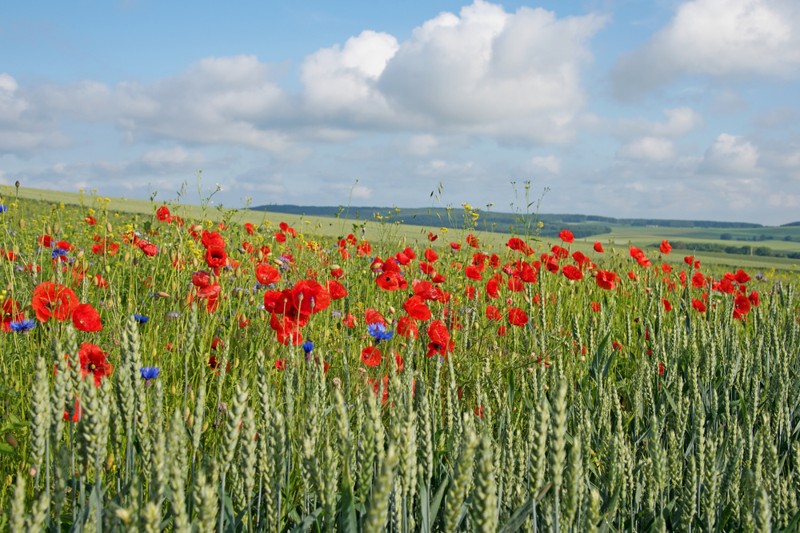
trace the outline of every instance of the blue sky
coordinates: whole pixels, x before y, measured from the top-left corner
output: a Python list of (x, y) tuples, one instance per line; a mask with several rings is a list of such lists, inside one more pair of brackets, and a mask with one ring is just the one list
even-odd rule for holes
[(213, 200), (229, 207), (278, 203), (415, 207), (471, 205), (496, 211), (525, 210), (521, 184), (530, 179), (532, 199), (541, 198), (540, 211), (630, 217), (736, 220), (778, 225), (800, 219), (800, 4), (793, 0), (620, 0), (521, 2), (284, 2), (188, 3), (129, 0), (114, 2), (17, 2), (5, 4), (0, 22), (0, 182), (42, 188), (95, 191), (102, 195), (174, 200), (186, 183), (184, 201), (193, 202), (221, 186)]

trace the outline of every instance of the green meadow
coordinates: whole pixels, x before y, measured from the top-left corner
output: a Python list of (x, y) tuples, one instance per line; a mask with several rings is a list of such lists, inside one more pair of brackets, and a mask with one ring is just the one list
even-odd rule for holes
[[(742, 239), (782, 231), (792, 239), (794, 228), (692, 228), (612, 225), (610, 232), (577, 238), (566, 227), (544, 237), (547, 222), (517, 234), (478, 230), (484, 214), (465, 207), (458, 227), (227, 209), (210, 204), (188, 205), (2, 187), (0, 255), (2, 330), (0, 334), (0, 529), (12, 531), (445, 531), (797, 531), (800, 520), (800, 311), (797, 266), (788, 258), (684, 251), (665, 242), (718, 242), (720, 230)], [(789, 252), (796, 241), (762, 239), (751, 244)]]

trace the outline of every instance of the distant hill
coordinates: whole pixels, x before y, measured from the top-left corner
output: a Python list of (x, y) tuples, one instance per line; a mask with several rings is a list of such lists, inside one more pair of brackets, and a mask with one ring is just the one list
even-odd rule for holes
[[(477, 229), (505, 233), (535, 233), (539, 222), (543, 224), (538, 232), (542, 237), (557, 236), (562, 229), (569, 229), (578, 238), (583, 238), (611, 233), (613, 225), (636, 227), (699, 228), (736, 229), (765, 227), (760, 224), (698, 220), (684, 220), (640, 218), (628, 219), (588, 215), (566, 214), (538, 214), (522, 215), (511, 213), (480, 211), (480, 216), (477, 221)], [(363, 207), (304, 206), (281, 204), (271, 204), (250, 208), (257, 211), (266, 211), (299, 215), (345, 218), (349, 219), (392, 222), (433, 227), (461, 228), (469, 226), (472, 221), (464, 219), (465, 213), (461, 208), (409, 208)]]

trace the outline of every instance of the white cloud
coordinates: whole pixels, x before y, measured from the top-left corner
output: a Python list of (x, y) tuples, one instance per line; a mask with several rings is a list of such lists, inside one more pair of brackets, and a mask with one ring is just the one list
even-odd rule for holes
[(40, 112), (32, 104), (28, 95), (21, 90), (15, 78), (8, 74), (0, 72), (0, 155), (4, 153), (28, 153), (38, 149), (47, 148), (57, 148), (67, 146), (70, 142), (65, 135), (55, 130), (54, 123), (49, 114)]
[(407, 144), (407, 150), (411, 155), (420, 156), (424, 156), (428, 154), (439, 146), (439, 142), (437, 138), (429, 134), (420, 134), (412, 137)]
[(210, 144), (234, 144), (276, 152), (290, 149), (287, 134), (265, 124), (282, 118), (288, 107), (288, 96), (270, 77), (270, 67), (251, 55), (227, 57), (212, 57), (203, 59), (181, 74), (146, 85), (134, 82), (124, 82), (112, 87), (95, 81), (87, 80), (63, 86), (51, 85), (39, 89), (36, 94), (40, 107), (63, 116), (84, 121), (115, 122), (134, 142), (137, 138), (153, 136), (188, 142)]
[(530, 159), (529, 166), (534, 172), (543, 170), (554, 175), (559, 175), (561, 172), (561, 161), (558, 157), (551, 155), (547, 156), (536, 156)]
[(375, 87), (375, 83), (398, 48), (397, 40), (389, 34), (370, 31), (364, 31), (359, 36), (348, 39), (343, 47), (335, 46), (322, 49), (307, 57), (301, 68), (301, 77), (304, 87), (304, 98), (310, 113), (323, 116), (343, 116), (346, 121), (353, 120), (357, 122), (366, 119), (384, 119), (390, 112), (384, 97)]
[(760, 173), (759, 164), (759, 152), (756, 146), (742, 138), (731, 134), (721, 133), (713, 144), (706, 152), (700, 167), (701, 172), (709, 174), (745, 176)]
[(653, 135), (671, 137), (679, 137), (691, 131), (699, 125), (702, 121), (700, 115), (690, 108), (686, 107), (679, 107), (681, 108), (668, 109), (663, 112), (668, 120), (664, 123), (653, 124), (651, 132)]
[(524, 7), (513, 13), (506, 13), (501, 6), (478, 0), (461, 10), (459, 14), (443, 13), (414, 30), (410, 39), (402, 43), (377, 82), (378, 86), (400, 117), (408, 116), (431, 129), (522, 138), (538, 142), (563, 142), (573, 134), (573, 122), (585, 99), (580, 83), (580, 68), (590, 59), (586, 41), (604, 24), (604, 18), (593, 15), (557, 19), (553, 12)]
[(142, 157), (142, 161), (147, 164), (154, 166), (178, 164), (184, 163), (188, 160), (189, 156), (188, 152), (182, 147), (172, 147), (174, 148), (162, 149), (156, 149), (145, 152)]
[(800, 194), (771, 194), (768, 201), (770, 206), (781, 209), (800, 209)]
[(663, 138), (653, 137), (643, 137), (630, 142), (622, 146), (619, 150), (617, 154), (620, 158), (639, 160), (645, 160), (658, 162), (667, 160), (674, 157), (674, 149), (672, 141)]
[(322, 48), (306, 57), (300, 66), (300, 89), (294, 92), (282, 87), (273, 68), (253, 55), (203, 58), (182, 72), (150, 83), (131, 81), (108, 84), (93, 80), (35, 86), (22, 92), (13, 76), (0, 73), (0, 151), (14, 152), (66, 145), (69, 140), (63, 132), (77, 122), (113, 125), (121, 132), (121, 141), (129, 145), (167, 140), (183, 144), (228, 145), (258, 149), (287, 160), (306, 158), (308, 142), (346, 142), (365, 131), (404, 132), (414, 135), (407, 150), (422, 156), (436, 148), (438, 136), (490, 136), (523, 143), (566, 142), (574, 136), (585, 100), (579, 74), (590, 58), (588, 41), (606, 21), (602, 16), (590, 15), (558, 18), (552, 11), (524, 7), (512, 13), (497, 4), (476, 0), (456, 14), (445, 12), (419, 25), (403, 43), (387, 33), (366, 30), (338, 45)]
[(365, 186), (357, 185), (352, 188), (351, 192), (353, 199), (369, 199), (372, 195), (372, 190)]
[(666, 84), (676, 77), (684, 74), (719, 76), (733, 75), (790, 76), (796, 75), (800, 65), (800, 5), (793, 0), (692, 0), (682, 4), (677, 10), (672, 20), (643, 46), (621, 58), (615, 67), (613, 78), (615, 93), (621, 97), (635, 96)]

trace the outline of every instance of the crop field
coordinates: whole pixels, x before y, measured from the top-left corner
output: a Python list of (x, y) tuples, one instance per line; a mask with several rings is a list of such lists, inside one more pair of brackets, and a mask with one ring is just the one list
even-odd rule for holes
[(565, 229), (553, 243), (530, 236), (394, 224), (228, 210), (212, 206), (109, 199), (2, 187), (0, 265), (3, 331), (0, 335), (0, 530), (21, 531), (668, 531), (796, 531), (800, 525), (800, 307), (795, 260), (729, 254), (686, 254), (668, 241), (693, 237), (665, 227), (578, 241)]

